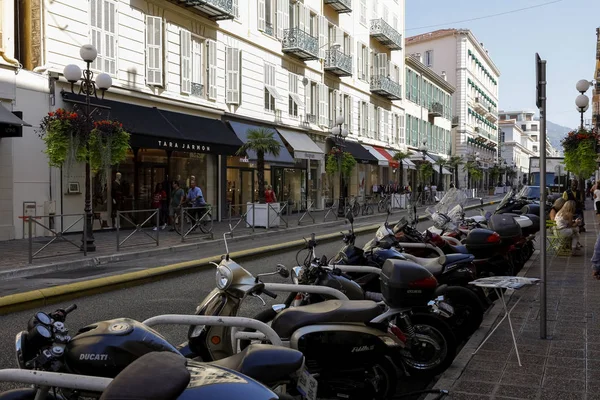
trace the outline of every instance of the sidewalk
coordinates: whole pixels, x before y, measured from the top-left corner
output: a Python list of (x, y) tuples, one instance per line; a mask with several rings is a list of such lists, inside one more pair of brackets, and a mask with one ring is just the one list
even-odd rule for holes
[[(507, 320), (503, 323), (476, 355), (472, 355), (487, 333), (496, 324), (496, 318), (491, 318), (467, 343), (451, 368), (447, 370), (436, 384), (436, 388), (450, 390), (452, 400), (465, 399), (582, 399), (593, 400), (600, 399), (600, 312), (600, 282), (591, 278), (591, 260), (595, 242), (600, 230), (597, 219), (589, 201), (585, 216), (587, 232), (581, 234), (581, 242), (584, 247), (581, 257), (547, 257), (547, 340), (540, 339), (539, 300), (539, 285), (515, 291), (510, 299), (509, 310), (518, 298), (522, 299), (511, 314), (521, 360), (523, 366), (519, 368)], [(540, 278), (539, 255), (537, 251), (529, 267), (523, 270), (523, 276)], [(497, 301), (489, 316), (497, 316), (501, 305)]]

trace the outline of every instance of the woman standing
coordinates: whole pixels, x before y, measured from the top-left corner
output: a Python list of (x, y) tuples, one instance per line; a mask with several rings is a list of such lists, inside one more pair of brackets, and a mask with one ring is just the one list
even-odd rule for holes
[(268, 185), (266, 190), (265, 191), (265, 199), (266, 203), (273, 203), (277, 201), (276, 198), (276, 197), (271, 185)]

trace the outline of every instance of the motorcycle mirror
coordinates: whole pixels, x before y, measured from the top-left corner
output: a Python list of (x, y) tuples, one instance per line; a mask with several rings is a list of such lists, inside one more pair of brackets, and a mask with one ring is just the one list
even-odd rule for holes
[(284, 265), (280, 264), (278, 264), (277, 267), (277, 272), (280, 276), (284, 278), (288, 278), (290, 276), (290, 272), (289, 271)]
[(349, 222), (347, 223), (353, 224), (354, 220), (354, 217), (352, 211), (348, 211), (348, 213), (346, 215), (346, 220)]

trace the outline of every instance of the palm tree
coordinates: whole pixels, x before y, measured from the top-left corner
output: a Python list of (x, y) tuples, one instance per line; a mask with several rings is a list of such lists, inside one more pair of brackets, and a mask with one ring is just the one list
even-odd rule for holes
[(397, 151), (393, 158), (394, 160), (399, 162), (399, 168), (400, 180), (399, 178), (400, 187), (402, 188), (404, 187), (403, 182), (403, 160), (407, 159), (410, 157), (411, 153), (409, 151), (403, 152), (405, 151)]
[(438, 157), (438, 158), (435, 162), (435, 164), (439, 166), (439, 175), (438, 190), (442, 190), (440, 189), (443, 188), (443, 175), (442, 168), (449, 164), (447, 160), (440, 157)]
[(468, 159), (463, 168), (463, 172), (467, 172), (468, 179), (467, 182), (470, 182), (473, 187), (471, 189), (477, 188), (479, 181), (483, 175), (478, 163), (474, 158)]
[(462, 156), (451, 156), (447, 162), (447, 165), (453, 168), (454, 174), (454, 180), (455, 186), (458, 190), (459, 187), (458, 172), (458, 167), (463, 164), (464, 164), (464, 160)]
[(258, 195), (258, 199), (259, 203), (265, 203), (265, 181), (264, 177), (265, 161), (265, 154), (271, 154), (278, 157), (280, 151), (281, 145), (274, 137), (275, 133), (273, 130), (265, 128), (258, 128), (247, 131), (247, 141), (240, 147), (236, 153), (238, 155), (247, 155), (248, 150), (256, 153), (257, 165)]

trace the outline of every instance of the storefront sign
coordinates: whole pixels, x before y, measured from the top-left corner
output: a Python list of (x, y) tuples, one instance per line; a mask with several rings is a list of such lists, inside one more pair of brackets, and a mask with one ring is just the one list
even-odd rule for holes
[(240, 157), (239, 160), (239, 162), (244, 163), (248, 163), (250, 162), (248, 158), (246, 157)]
[(159, 148), (170, 149), (181, 150), (185, 150), (205, 152), (210, 152), (210, 146), (206, 145), (194, 144), (174, 141), (158, 140), (158, 144)]
[(20, 126), (11, 125), (7, 124), (0, 124), (0, 138), (5, 137), (3, 138), (16, 137), (22, 137), (23, 135), (23, 128)]
[(323, 154), (299, 151), (295, 150), (294, 153), (294, 157), (295, 159), (314, 160), (323, 160), (324, 156)]

